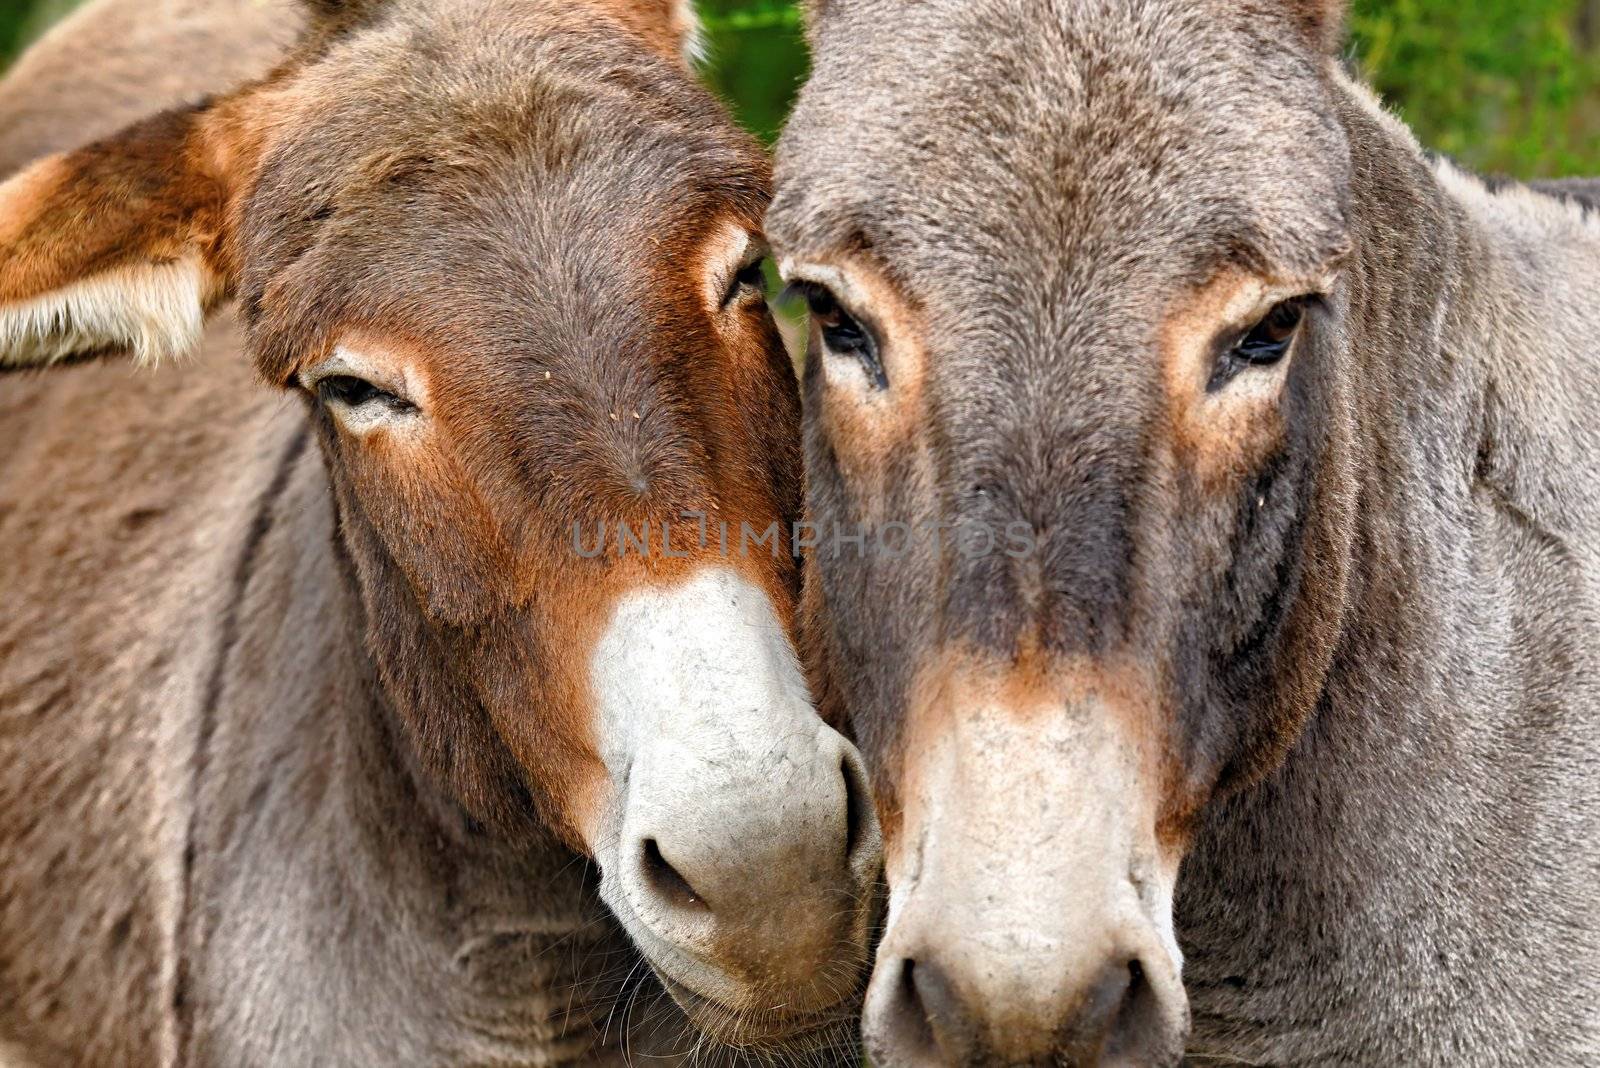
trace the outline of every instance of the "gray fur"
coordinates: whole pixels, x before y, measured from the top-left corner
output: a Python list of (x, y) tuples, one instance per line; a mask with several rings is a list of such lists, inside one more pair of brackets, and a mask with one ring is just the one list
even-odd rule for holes
[[(1600, 223), (1578, 206), (1515, 185), (1496, 190), (1426, 157), (1408, 133), (1340, 72), (1312, 0), (929, 0), (827, 0), (814, 10), (815, 70), (782, 140), (769, 235), (784, 262), (870, 262), (923, 317), (930, 395), (917, 444), (892, 457), (885, 498), (863, 501), (823, 423), (817, 372), (808, 377), (809, 508), (823, 524), (863, 517), (1024, 519), (1043, 533), (1042, 570), (914, 556), (898, 563), (815, 560), (816, 646), (890, 802), (910, 687), (908, 664), (956, 639), (1008, 657), (1034, 622), (1048, 650), (1082, 657), (1129, 649), (1180, 681), (1165, 712), (1174, 747), (1205, 801), (1179, 878), (1177, 910), (1196, 1064), (1582, 1065), (1600, 1062), (1600, 424)], [(1153, 332), (1167, 301), (1222, 262), (1286, 272), (1349, 252), (1310, 351), (1290, 368), (1291, 437), (1278, 475), (1250, 473), (1237, 499), (1187, 495), (1156, 478), (1164, 431)], [(1275, 550), (1241, 526), (1259, 495), (1265, 521), (1302, 534), (1286, 558), (1292, 581), (1253, 674), (1222, 678), (1231, 642), (1273, 607), (1251, 560)], [(1024, 871), (1027, 856), (993, 859)], [(1226, 572), (1201, 569), (1221, 552)]]

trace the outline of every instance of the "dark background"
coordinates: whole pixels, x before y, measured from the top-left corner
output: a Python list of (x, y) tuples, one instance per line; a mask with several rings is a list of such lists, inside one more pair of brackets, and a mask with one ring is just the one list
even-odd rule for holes
[[(1600, 0), (1352, 0), (1350, 58), (1357, 68), (1412, 125), (1428, 145), (1480, 170), (1526, 177), (1600, 173)], [(806, 66), (798, 13), (792, 0), (700, 0), (714, 50), (705, 72), (711, 84), (731, 102), (742, 121), (768, 140), (775, 135)], [(64, 12), (78, 0), (0, 0), (0, 66)]]

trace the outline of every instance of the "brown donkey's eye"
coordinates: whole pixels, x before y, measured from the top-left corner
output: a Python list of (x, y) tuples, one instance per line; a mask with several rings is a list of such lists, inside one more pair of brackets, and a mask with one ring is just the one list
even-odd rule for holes
[(318, 381), (316, 385), (317, 396), (325, 403), (334, 403), (353, 408), (375, 403), (380, 403), (398, 411), (412, 410), (415, 406), (392, 393), (384, 390), (361, 378), (349, 375), (332, 375)]
[(878, 352), (877, 344), (872, 334), (842, 308), (835, 297), (825, 288), (812, 284), (802, 284), (798, 287), (805, 300), (827, 350), (837, 355), (858, 359), (878, 389), (887, 388), (888, 382)]
[(765, 297), (766, 287), (765, 261), (759, 259), (740, 269), (733, 279), (725, 303), (729, 303), (747, 292)]
[(1224, 385), (1245, 368), (1253, 366), (1271, 366), (1281, 361), (1287, 354), (1304, 321), (1308, 298), (1296, 298), (1279, 303), (1258, 323), (1223, 354), (1207, 387), (1211, 392)]

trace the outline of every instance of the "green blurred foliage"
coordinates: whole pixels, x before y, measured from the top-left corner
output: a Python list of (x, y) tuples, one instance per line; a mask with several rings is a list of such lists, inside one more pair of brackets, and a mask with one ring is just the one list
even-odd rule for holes
[[(1600, 0), (1351, 0), (1351, 62), (1415, 128), (1425, 143), (1477, 169), (1523, 176), (1600, 173)], [(766, 140), (774, 139), (807, 68), (800, 18), (794, 0), (700, 0), (707, 31), (709, 83), (731, 104), (741, 121)], [(73, 0), (0, 0), (0, 64), (7, 58)]]
[(1413, 126), (1426, 144), (1480, 170), (1525, 176), (1600, 173), (1600, 93), (1597, 89), (1596, 33), (1600, 28), (1600, 3), (1595, 0), (1500, 0), (1476, 3), (1459, 0), (1354, 0), (1350, 19), (1356, 67)]
[(75, 5), (80, 0), (0, 0), (0, 68), (4, 67), (8, 60), (55, 19)]
[(8, 57), (16, 52), (20, 45), (29, 5), (20, 1), (0, 12), (0, 56)]
[(809, 69), (799, 11), (794, 4), (783, 0), (701, 0), (699, 6), (706, 32), (706, 76), (712, 87), (730, 104), (739, 120), (764, 140), (775, 140), (792, 100)]

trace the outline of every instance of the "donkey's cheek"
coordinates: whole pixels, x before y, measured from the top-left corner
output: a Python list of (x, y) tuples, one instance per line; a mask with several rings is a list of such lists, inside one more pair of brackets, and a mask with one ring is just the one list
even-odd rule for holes
[(437, 621), (459, 624), (477, 621), (506, 605), (514, 597), (515, 560), (492, 509), (475, 490), (466, 471), (425, 436), (409, 437), (379, 431), (359, 441), (341, 437), (338, 445), (363, 510), (429, 614)]
[(1285, 426), (1280, 402), (1292, 362), (1292, 356), (1271, 367), (1248, 367), (1223, 385), (1213, 385), (1219, 335), (1230, 325), (1249, 319), (1249, 309), (1261, 306), (1267, 287), (1254, 277), (1229, 271), (1174, 304), (1160, 330), (1159, 345), (1167, 415), (1168, 449), (1207, 491), (1225, 491), (1240, 473), (1254, 466), (1283, 440)]

